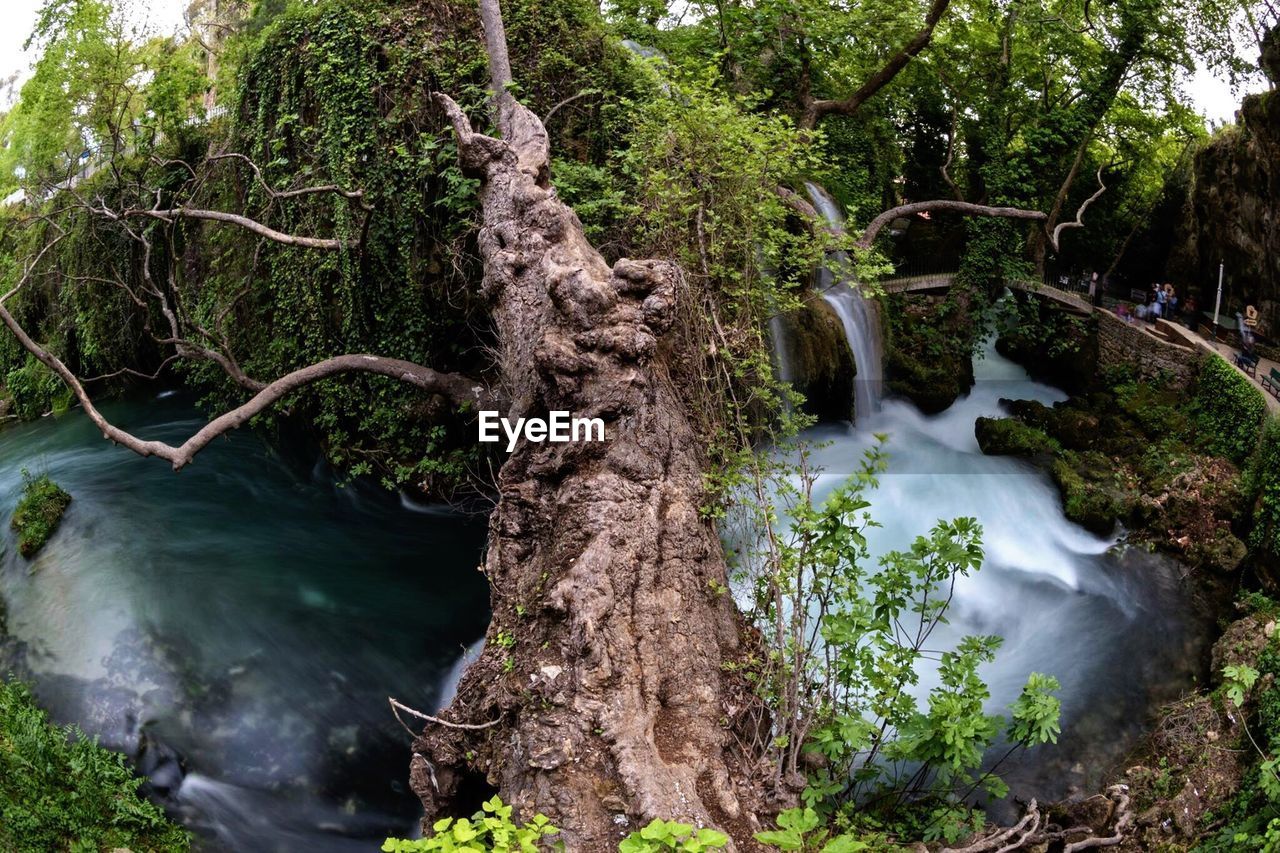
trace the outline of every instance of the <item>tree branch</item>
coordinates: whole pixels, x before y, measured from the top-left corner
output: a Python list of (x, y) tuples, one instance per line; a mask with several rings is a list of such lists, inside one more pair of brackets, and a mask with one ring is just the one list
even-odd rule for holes
[(25, 274), (23, 279), (0, 299), (0, 320), (15, 336), (22, 347), (57, 375), (74, 394), (86, 413), (107, 439), (145, 457), (156, 456), (170, 462), (176, 472), (190, 463), (196, 454), (216, 438), (243, 425), (289, 394), (317, 381), (350, 372), (363, 372), (386, 376), (447, 398), (456, 404), (494, 405), (493, 397), (485, 386), (463, 375), (439, 372), (410, 362), (365, 354), (352, 354), (333, 357), (296, 370), (266, 385), (246, 403), (212, 420), (179, 446), (139, 438), (111, 424), (96, 407), (81, 381), (62, 361), (31, 338), (4, 305), (5, 301), (20, 290), (27, 279)]
[(331, 250), (337, 250), (345, 248), (347, 244), (338, 239), (307, 237), (280, 232), (248, 217), (222, 211), (202, 209), (180, 206), (166, 209), (151, 208), (143, 209), (134, 208), (121, 211), (117, 216), (121, 218), (149, 217), (170, 223), (179, 218), (186, 218), (224, 222), (233, 224), (280, 244), (298, 247)]
[(902, 49), (895, 54), (854, 92), (844, 99), (814, 99), (806, 96), (800, 126), (806, 129), (813, 128), (826, 114), (837, 113), (847, 115), (855, 113), (861, 106), (889, 83), (916, 56), (930, 43), (934, 30), (948, 8), (950, 0), (932, 0), (924, 25)]
[(1060, 250), (1060, 235), (1064, 230), (1084, 227), (1083, 216), (1088, 207), (1105, 193), (1107, 188), (1103, 182), (1102, 177), (1105, 166), (1099, 168), (1097, 173), (1098, 189), (1081, 204), (1076, 213), (1075, 221), (1060, 223), (1055, 226), (1050, 239), (1051, 245), (1055, 253)]
[(957, 201), (964, 202), (965, 198), (963, 193), (950, 174), (949, 169), (953, 162), (958, 132), (958, 109), (953, 104), (951, 129), (948, 138), (946, 158), (939, 168), (943, 179), (952, 191)]
[(922, 212), (945, 211), (970, 216), (980, 216), (1043, 221), (1047, 220), (1047, 214), (1041, 211), (1012, 207), (997, 207), (946, 199), (938, 199), (906, 204), (889, 209), (880, 214), (871, 221), (855, 245), (863, 249), (870, 249), (882, 229), (896, 218), (913, 215)]
[(1136, 818), (1130, 807), (1130, 799), (1127, 786), (1119, 783), (1108, 788), (1105, 795), (1115, 803), (1114, 822), (1111, 835), (1097, 835), (1104, 829), (1081, 825), (1064, 829), (1050, 823), (1047, 815), (1042, 815), (1035, 800), (1031, 801), (1023, 817), (1012, 827), (997, 828), (979, 836), (967, 846), (960, 848), (945, 848), (940, 853), (1005, 853), (1064, 842), (1071, 836), (1084, 836), (1072, 842), (1066, 842), (1062, 848), (1063, 853), (1076, 853), (1093, 848), (1114, 846), (1121, 843)]

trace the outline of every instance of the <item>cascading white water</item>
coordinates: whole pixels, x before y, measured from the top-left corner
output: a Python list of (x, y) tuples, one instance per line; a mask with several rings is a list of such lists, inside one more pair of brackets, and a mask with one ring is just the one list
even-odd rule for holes
[(786, 329), (782, 314), (776, 314), (769, 320), (769, 336), (772, 349), (773, 361), (777, 379), (784, 382), (791, 383), (795, 382), (795, 375), (786, 343)]
[[(974, 516), (983, 527), (984, 567), (957, 584), (948, 622), (932, 635), (940, 649), (951, 647), (965, 635), (1000, 635), (1005, 642), (995, 661), (980, 670), (992, 691), (988, 711), (1001, 714), (1016, 697), (1030, 672), (1043, 672), (1061, 680), (1063, 734), (1056, 745), (1040, 747), (999, 768), (1016, 796), (1053, 799), (1098, 788), (1103, 776), (1134, 746), (1154, 708), (1181, 695), (1198, 677), (1208, 631), (1189, 606), (1180, 582), (1181, 568), (1173, 560), (1093, 535), (1065, 518), (1056, 489), (1044, 472), (1019, 459), (983, 455), (974, 434), (976, 418), (1005, 416), (1001, 399), (1030, 399), (1049, 405), (1067, 398), (1060, 390), (1031, 380), (1022, 368), (998, 354), (990, 340), (974, 362), (975, 387), (943, 413), (929, 417), (904, 400), (882, 400), (882, 344), (878, 303), (863, 298), (845, 252), (833, 252), (815, 275), (815, 287), (840, 318), (858, 370), (855, 388), (856, 424), (820, 424), (801, 437), (812, 447), (812, 461), (823, 470), (813, 498), (819, 501), (856, 471), (865, 452), (884, 434), (890, 467), (867, 497), (878, 526), (867, 533), (873, 559), (906, 548), (940, 519)], [(756, 533), (751, 518), (733, 516), (720, 528), (731, 553), (751, 548)], [(819, 186), (807, 182), (808, 195), (831, 229), (843, 232), (844, 218), (836, 202)], [(769, 327), (780, 377), (790, 379), (784, 324), (776, 317)], [(916, 696), (922, 706), (936, 679), (933, 672), (921, 672)], [(988, 804), (989, 813), (998, 819), (1008, 804)]]
[[(823, 298), (835, 311), (841, 322), (856, 365), (855, 398), (855, 417), (860, 421), (879, 408), (883, 380), (881, 331), (878, 305), (864, 298), (854, 275), (852, 262), (845, 251), (830, 252), (826, 264), (820, 265), (816, 273), (816, 286)], [(845, 233), (845, 220), (839, 206), (824, 189), (811, 182), (806, 182), (805, 187), (815, 207), (830, 229), (841, 234)]]
[[(1087, 791), (1132, 746), (1155, 703), (1175, 698), (1195, 677), (1200, 636), (1190, 628), (1176, 563), (1096, 536), (1065, 519), (1056, 490), (1044, 473), (1021, 460), (983, 455), (973, 432), (977, 417), (1004, 415), (1000, 399), (1033, 399), (1049, 405), (1066, 397), (1060, 390), (1032, 381), (1021, 367), (999, 355), (990, 341), (974, 363), (976, 384), (972, 391), (938, 416), (926, 416), (907, 401), (890, 398), (855, 427), (822, 424), (803, 435), (814, 446), (813, 461), (824, 470), (813, 495), (818, 502), (853, 473), (878, 434), (886, 435), (890, 466), (867, 496), (873, 518), (881, 525), (867, 532), (872, 557), (907, 548), (939, 519), (973, 516), (982, 524), (986, 558), (982, 570), (958, 582), (946, 625), (933, 634), (938, 648), (949, 648), (965, 635), (999, 634), (1005, 641), (996, 661), (981, 670), (991, 689), (990, 712), (1004, 712), (1033, 670), (1060, 678), (1064, 733), (1059, 745), (1039, 748), (1001, 771), (1019, 796), (1061, 797), (1072, 787)], [(934, 681), (933, 673), (922, 671), (917, 699), (923, 700)]]

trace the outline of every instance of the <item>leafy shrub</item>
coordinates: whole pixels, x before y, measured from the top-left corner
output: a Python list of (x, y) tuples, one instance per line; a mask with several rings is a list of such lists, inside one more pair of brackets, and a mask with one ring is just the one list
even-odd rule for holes
[(1239, 464), (1244, 463), (1256, 449), (1266, 409), (1266, 402), (1260, 390), (1242, 374), (1218, 356), (1207, 356), (1201, 360), (1191, 407), (1191, 416), (1196, 429), (1198, 442), (1210, 452), (1226, 457)]
[(536, 815), (527, 823), (517, 825), (512, 819), (512, 807), (504, 804), (499, 797), (495, 796), (483, 804), (481, 810), (468, 819), (443, 818), (433, 823), (431, 836), (413, 840), (388, 838), (380, 849), (386, 853), (426, 853), (430, 851), (480, 853), (531, 853), (548, 848), (563, 849), (563, 843), (549, 839), (560, 832), (544, 815)]
[(139, 797), (137, 790), (142, 781), (132, 775), (123, 756), (99, 746), (76, 727), (61, 728), (51, 725), (24, 685), (14, 680), (0, 681), (0, 849), (21, 853), (63, 850), (80, 851), (126, 848), (136, 851), (168, 851), (189, 849), (189, 837), (182, 828), (170, 822), (158, 807)]
[(54, 532), (71, 500), (71, 496), (46, 475), (34, 476), (24, 469), (22, 473), (24, 483), (22, 496), (11, 519), (11, 527), (17, 533), (19, 551), (24, 557), (31, 558), (43, 546)]
[(1280, 419), (1269, 418), (1264, 428), (1262, 438), (1255, 453), (1251, 458), (1245, 472), (1245, 492), (1253, 502), (1253, 524), (1248, 543), (1255, 552), (1273, 563), (1280, 560)]
[[(528, 824), (516, 825), (512, 819), (512, 809), (496, 796), (483, 804), (482, 810), (469, 819), (444, 818), (435, 822), (431, 837), (412, 840), (388, 838), (381, 848), (385, 853), (427, 853), (431, 851), (477, 853), (533, 853), (549, 848), (563, 850), (563, 841), (551, 838), (560, 832), (544, 815), (536, 815)], [(684, 853), (701, 853), (722, 848), (728, 844), (728, 838), (724, 833), (708, 828), (697, 829), (691, 824), (656, 819), (623, 839), (617, 849), (622, 853), (661, 853), (666, 850)]]
[(722, 848), (728, 844), (728, 837), (723, 833), (709, 828), (697, 829), (689, 824), (656, 819), (638, 831), (632, 833), (619, 844), (619, 853), (661, 853), (668, 850), (695, 853)]
[(66, 410), (70, 403), (70, 393), (56, 375), (32, 356), (28, 356), (21, 366), (5, 374), (4, 383), (14, 403), (14, 413), (24, 420), (32, 420), (50, 411), (61, 412)]
[(850, 835), (839, 835), (833, 838), (827, 830), (821, 817), (811, 808), (795, 808), (783, 812), (777, 816), (777, 829), (756, 833), (755, 838), (782, 851), (813, 851), (817, 853), (857, 853), (868, 848), (868, 844)]
[[(817, 475), (802, 448), (791, 477), (778, 477), (776, 510), (789, 516), (788, 528), (747, 547), (745, 570), (754, 585), (754, 601), (747, 615), (765, 634), (771, 654), (754, 676), (775, 714), (766, 754), (778, 777), (809, 772), (802, 799), (819, 817), (852, 820), (857, 827), (901, 822), (906, 812), (925, 811), (932, 816), (919, 827), (929, 841), (940, 836), (950, 842), (971, 830), (965, 798), (979, 788), (1001, 798), (1008, 790), (992, 770), (981, 772), (982, 758), (1001, 734), (1013, 748), (1057, 741), (1059, 707), (1056, 678), (1032, 673), (1007, 719), (985, 713), (990, 693), (977, 670), (993, 659), (1002, 641), (998, 636), (966, 636), (952, 649), (938, 650), (929, 637), (945, 619), (955, 584), (982, 566), (981, 526), (971, 517), (939, 522), (906, 550), (884, 555), (877, 571), (870, 571), (866, 532), (872, 524), (864, 494), (885, 466), (883, 451), (871, 449), (858, 473), (819, 505), (812, 497)], [(938, 683), (920, 703), (913, 692), (928, 661), (938, 661)], [(810, 822), (803, 812), (777, 831), (792, 839)]]

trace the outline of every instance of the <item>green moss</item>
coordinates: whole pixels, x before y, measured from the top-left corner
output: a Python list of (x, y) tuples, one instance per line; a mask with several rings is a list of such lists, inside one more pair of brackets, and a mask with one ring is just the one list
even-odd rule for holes
[(1117, 520), (1127, 519), (1136, 507), (1136, 495), (1119, 481), (1115, 468), (1104, 455), (1092, 452), (1080, 453), (1067, 452), (1053, 462), (1049, 472), (1062, 493), (1064, 512), (1069, 519), (1094, 532), (1105, 535), (1112, 531)]
[(1252, 529), (1249, 538), (1249, 545), (1268, 566), (1273, 574), (1280, 572), (1280, 418), (1270, 418), (1267, 422), (1257, 449), (1247, 465), (1244, 480), (1244, 490), (1251, 504)]
[(942, 412), (972, 386), (972, 325), (966, 312), (953, 299), (915, 295), (895, 295), (884, 298), (882, 303), (887, 335), (885, 354), (886, 387), (889, 392), (909, 399), (926, 414)]
[(981, 417), (975, 422), (975, 434), (982, 452), (989, 455), (1009, 455), (1025, 457), (1032, 457), (1042, 454), (1057, 454), (1061, 449), (1061, 445), (1041, 430), (1013, 418), (991, 418)]
[(133, 775), (122, 756), (99, 746), (76, 727), (62, 729), (51, 724), (26, 687), (14, 680), (0, 680), (0, 849), (17, 853), (63, 850), (83, 851), (127, 848), (136, 851), (172, 851), (189, 849), (188, 833), (165, 817), (159, 808), (138, 796), (139, 779)]
[(8, 372), (4, 377), (4, 385), (11, 400), (13, 413), (23, 420), (33, 420), (51, 411), (60, 413), (68, 409), (71, 399), (71, 393), (56, 375), (33, 357), (28, 355), (21, 366)]
[(56, 530), (66, 509), (71, 501), (71, 496), (46, 475), (35, 477), (23, 470), (24, 483), (22, 495), (11, 521), (11, 527), (17, 533), (19, 551), (24, 557), (31, 558), (40, 550)]

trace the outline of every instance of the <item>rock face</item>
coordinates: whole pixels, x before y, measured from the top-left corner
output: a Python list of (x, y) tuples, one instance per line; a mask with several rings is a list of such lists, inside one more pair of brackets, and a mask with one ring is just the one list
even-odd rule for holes
[[(1243, 696), (1243, 708), (1236, 708), (1219, 687), (1216, 693), (1199, 692), (1171, 704), (1162, 711), (1139, 764), (1129, 767), (1123, 776), (1130, 787), (1135, 818), (1128, 836), (1114, 850), (1131, 851), (1200, 849), (1198, 844), (1212, 837), (1217, 825), (1204, 820), (1210, 812), (1225, 814), (1238, 814), (1242, 804), (1237, 798), (1259, 754), (1249, 737), (1262, 737), (1257, 710), (1275, 696), (1274, 676), (1265, 673)], [(1273, 618), (1258, 612), (1232, 622), (1212, 648), (1210, 684), (1220, 684), (1225, 665), (1244, 665), (1265, 670), (1264, 657), (1276, 629)], [(1247, 719), (1260, 733), (1248, 736), (1242, 724)], [(1234, 849), (1253, 849), (1249, 844)]]
[(777, 343), (785, 369), (784, 376), (805, 399), (803, 407), (806, 412), (824, 420), (850, 420), (853, 416), (855, 364), (840, 321), (832, 308), (822, 299), (813, 299), (806, 302), (800, 309), (781, 318), (782, 333)]
[[(1280, 334), (1280, 93), (1273, 91), (1245, 97), (1239, 112), (1238, 126), (1222, 132), (1195, 156), (1191, 189), (1169, 263), (1169, 276), (1194, 292), (1199, 289), (1202, 304), (1212, 306), (1220, 261), (1224, 266), (1226, 281), (1223, 294), (1229, 294), (1232, 312), (1247, 299), (1257, 300), (1263, 332), (1273, 338)], [(1272, 29), (1264, 41), (1261, 65), (1274, 83), (1280, 76), (1280, 29)]]

